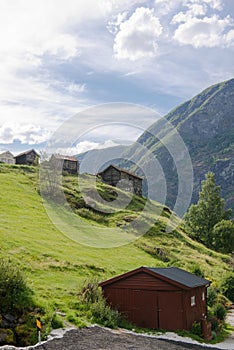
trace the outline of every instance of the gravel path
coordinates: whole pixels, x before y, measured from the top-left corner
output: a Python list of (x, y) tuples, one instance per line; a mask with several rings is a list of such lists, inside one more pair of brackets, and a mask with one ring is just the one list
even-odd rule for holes
[(219, 348), (210, 347), (188, 343), (184, 343), (176, 341), (158, 339), (154, 337), (146, 336), (120, 331), (113, 331), (96, 326), (82, 329), (73, 329), (65, 333), (63, 337), (59, 339), (53, 339), (41, 345), (37, 345), (34, 349), (39, 350), (131, 350), (189, 350), (187, 349), (194, 350), (202, 349), (211, 350), (215, 350)]

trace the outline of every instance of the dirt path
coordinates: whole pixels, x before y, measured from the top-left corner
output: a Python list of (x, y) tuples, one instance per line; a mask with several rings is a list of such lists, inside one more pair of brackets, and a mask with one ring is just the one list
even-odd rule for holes
[(200, 349), (213, 350), (218, 349), (214, 347), (204, 347), (201, 345), (197, 345), (165, 340), (158, 339), (154, 337), (138, 335), (136, 334), (119, 331), (110, 331), (110, 330), (95, 326), (95, 327), (80, 329), (74, 329), (67, 332), (62, 338), (50, 340), (46, 343), (33, 347), (37, 350), (131, 350), (189, 350), (196, 350)]

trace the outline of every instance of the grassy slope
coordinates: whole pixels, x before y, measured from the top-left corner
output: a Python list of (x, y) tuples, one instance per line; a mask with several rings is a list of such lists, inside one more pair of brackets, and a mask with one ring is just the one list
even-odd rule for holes
[[(37, 180), (38, 175), (36, 171), (28, 171), (19, 166), (12, 167), (0, 165), (0, 257), (9, 257), (18, 264), (25, 272), (29, 282), (35, 292), (35, 297), (49, 308), (56, 308), (67, 313), (73, 307), (78, 287), (86, 278), (94, 276), (101, 280), (143, 265), (148, 266), (162, 266), (175, 265), (189, 270), (194, 263), (199, 263), (209, 279), (218, 281), (230, 267), (224, 262), (229, 260), (228, 256), (215, 253), (188, 238), (184, 232), (180, 229), (170, 233), (164, 232), (168, 214), (165, 210), (157, 224), (143, 237), (130, 244), (120, 247), (108, 249), (93, 248), (79, 244), (68, 238), (58, 230), (51, 222), (48, 217), (39, 194)], [(126, 218), (126, 212), (110, 215), (105, 224), (111, 227), (115, 227), (116, 223), (121, 222)], [(135, 198), (127, 212), (127, 216), (135, 214), (143, 204), (142, 199)], [(160, 247), (166, 255), (161, 259), (155, 252), (154, 247)], [(76, 194), (74, 188), (70, 193), (70, 198), (75, 203)], [(86, 217), (88, 212), (90, 221), (95, 213), (84, 208)], [(76, 208), (77, 212), (82, 209)]]

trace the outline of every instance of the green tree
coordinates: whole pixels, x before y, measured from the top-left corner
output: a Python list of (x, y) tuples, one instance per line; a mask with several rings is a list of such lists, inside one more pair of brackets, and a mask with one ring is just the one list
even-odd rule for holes
[(222, 220), (227, 218), (230, 212), (224, 210), (224, 200), (220, 196), (220, 187), (216, 185), (213, 173), (210, 172), (206, 174), (206, 179), (202, 183), (202, 188), (199, 194), (199, 199), (197, 204), (190, 207), (185, 217), (185, 223), (189, 231), (191, 236), (200, 242), (204, 243), (207, 247), (213, 248), (214, 243), (213, 238), (213, 230), (214, 226)]
[(213, 245), (214, 249), (223, 253), (232, 253), (234, 250), (234, 223), (230, 220), (222, 220), (216, 224), (213, 229)]

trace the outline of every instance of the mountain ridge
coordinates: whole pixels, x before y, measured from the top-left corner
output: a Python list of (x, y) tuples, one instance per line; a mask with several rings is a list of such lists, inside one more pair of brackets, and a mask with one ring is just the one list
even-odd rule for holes
[[(160, 163), (163, 170), (167, 185), (167, 195), (166, 204), (172, 209), (176, 200), (178, 188), (178, 175), (176, 169), (176, 165), (169, 152), (160, 140), (167, 137), (171, 137), (166, 125), (163, 121), (167, 121), (175, 127), (177, 131), (181, 136), (190, 155), (192, 163), (194, 176), (193, 183), (194, 188), (192, 198), (193, 203), (197, 201), (201, 183), (208, 171), (214, 171), (217, 184), (221, 186), (221, 194), (226, 201), (228, 207), (234, 208), (234, 79), (229, 80), (211, 86), (189, 100), (176, 107), (164, 117), (149, 127), (139, 138), (135, 144), (125, 154), (125, 158), (133, 159), (139, 151), (137, 145), (140, 144), (148, 149)], [(140, 168), (145, 163), (144, 156), (140, 155), (138, 162), (139, 167), (134, 167), (131, 169), (142, 175)], [(155, 200), (159, 200), (156, 192), (150, 197)], [(144, 183), (144, 192), (146, 195), (147, 187)], [(124, 166), (128, 166), (127, 161)]]

